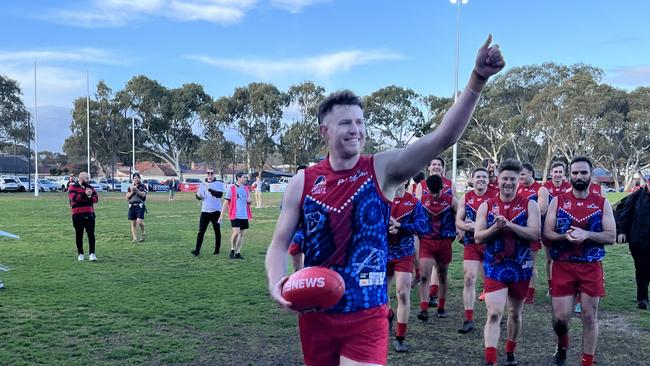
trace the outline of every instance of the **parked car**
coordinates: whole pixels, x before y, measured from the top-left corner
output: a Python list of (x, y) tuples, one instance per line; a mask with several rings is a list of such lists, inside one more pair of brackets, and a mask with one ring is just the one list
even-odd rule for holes
[[(57, 189), (63, 191), (65, 191), (66, 190), (69, 179), (69, 176), (60, 176), (53, 180), (57, 186)], [(33, 186), (32, 189), (33, 191)]]
[(52, 181), (48, 179), (43, 178), (38, 180), (39, 182), (39, 186), (43, 188), (43, 191), (49, 191), (56, 192), (58, 187), (57, 184)]
[(102, 185), (97, 182), (96, 180), (92, 179), (87, 182), (95, 189), (95, 191), (99, 192), (103, 192), (103, 190)]
[(19, 190), (19, 186), (15, 179), (6, 177), (8, 178), (0, 178), (0, 192), (18, 192)]
[(101, 178), (100, 180), (99, 178), (99, 183), (105, 191), (121, 191), (121, 182), (115, 179), (111, 178)]
[(30, 187), (29, 188), (29, 183), (26, 177), (20, 177), (8, 175), (2, 175), (0, 178), (7, 178), (14, 179), (16, 183), (18, 186), (18, 190), (21, 192), (29, 191)]
[(604, 193), (608, 193), (615, 192), (617, 191), (613, 188), (612, 188), (605, 186), (601, 186)]
[(193, 178), (188, 178), (180, 184), (180, 191), (183, 192), (195, 192), (197, 191), (199, 187), (203, 182), (201, 179)]

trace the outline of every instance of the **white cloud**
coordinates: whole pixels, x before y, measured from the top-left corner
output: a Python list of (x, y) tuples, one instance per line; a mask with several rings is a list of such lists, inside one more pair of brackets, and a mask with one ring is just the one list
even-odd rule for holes
[(640, 66), (632, 66), (624, 67), (608, 70), (606, 71), (607, 76), (605, 82), (613, 84), (628, 87), (633, 87), (646, 86), (650, 84), (650, 65), (642, 65)]
[(152, 17), (159, 17), (182, 21), (204, 21), (221, 24), (230, 24), (239, 22), (249, 10), (253, 8), (261, 0), (93, 0), (90, 4), (84, 7), (79, 6), (74, 9), (62, 9), (56, 10), (50, 15), (44, 17), (49, 20), (75, 26), (95, 28), (124, 26), (136, 21), (140, 21)]
[(406, 58), (402, 55), (386, 51), (372, 51), (352, 50), (326, 54), (314, 57), (281, 60), (259, 59), (234, 59), (218, 58), (202, 55), (189, 55), (185, 57), (194, 60), (219, 68), (232, 70), (252, 75), (265, 80), (280, 74), (299, 73), (319, 77), (327, 77), (336, 73), (348, 71), (354, 67), (375, 62), (391, 60), (400, 60)]
[(39, 61), (76, 61), (89, 63), (112, 64), (122, 64), (111, 53), (105, 50), (92, 48), (83, 48), (74, 50), (39, 50), (17, 51), (0, 51), (0, 62), (31, 62), (35, 59)]
[(322, 2), (330, 0), (271, 0), (271, 3), (275, 6), (286, 10), (294, 14), (301, 12), (303, 8)]
[[(63, 68), (41, 65), (37, 65), (37, 80), (38, 106), (53, 105), (64, 107), (71, 107), (74, 98), (85, 95), (86, 91), (86, 74), (84, 70), (77, 71)], [(22, 92), (25, 105), (34, 105), (34, 75), (33, 64), (29, 65), (25, 64), (6, 64), (4, 63), (0, 65), (0, 73), (18, 82)]]

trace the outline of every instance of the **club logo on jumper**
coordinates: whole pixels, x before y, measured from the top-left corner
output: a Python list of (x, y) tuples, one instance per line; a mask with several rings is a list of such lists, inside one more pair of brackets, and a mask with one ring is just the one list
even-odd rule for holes
[(363, 177), (368, 175), (367, 171), (360, 170), (356, 172), (353, 175), (346, 178), (342, 178), (338, 180), (337, 185), (339, 185), (343, 184), (347, 182), (354, 182)]
[(584, 202), (580, 201), (578, 201), (577, 204), (577, 206), (584, 206)]
[(513, 206), (513, 211), (519, 211), (523, 210), (523, 207), (518, 204), (514, 207)]
[(405, 206), (413, 206), (414, 204), (414, 203), (410, 201), (407, 201), (402, 204)]
[(284, 291), (291, 290), (306, 288), (321, 288), (325, 287), (325, 277), (318, 277), (316, 278), (307, 278), (295, 279), (287, 282), (283, 287)]
[(311, 190), (311, 195), (321, 195), (326, 193), (326, 177), (323, 175), (321, 175), (317, 177)]
[(590, 204), (586, 207), (589, 209), (598, 209), (598, 206), (593, 203)]
[(563, 205), (563, 209), (568, 210), (570, 210), (572, 207), (572, 202), (570, 201), (565, 201)]

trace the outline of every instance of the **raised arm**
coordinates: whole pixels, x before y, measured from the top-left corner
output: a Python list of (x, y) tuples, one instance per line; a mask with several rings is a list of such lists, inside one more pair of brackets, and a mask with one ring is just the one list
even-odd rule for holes
[(375, 168), (382, 190), (390, 196), (397, 185), (414, 175), (425, 165), (447, 148), (458, 141), (469, 121), (479, 98), (481, 92), (489, 77), (497, 73), (506, 65), (498, 45), (490, 46), (493, 37), (489, 35), (486, 41), (479, 49), (474, 68), (466, 88), (452, 107), (448, 110), (439, 126), (432, 132), (424, 136), (416, 142), (400, 149), (378, 153), (375, 158)]

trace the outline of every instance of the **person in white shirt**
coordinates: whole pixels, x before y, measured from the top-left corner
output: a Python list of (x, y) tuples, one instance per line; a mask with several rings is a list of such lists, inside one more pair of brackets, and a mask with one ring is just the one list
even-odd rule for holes
[(195, 256), (199, 256), (204, 236), (209, 224), (212, 223), (215, 234), (215, 249), (213, 254), (216, 255), (220, 253), (221, 238), (220, 225), (219, 220), (222, 208), (221, 198), (224, 192), (224, 186), (222, 182), (214, 179), (214, 170), (207, 170), (207, 177), (204, 183), (201, 184), (196, 194), (196, 198), (202, 201), (202, 206), (199, 224), (199, 231), (197, 236), (195, 249), (190, 252)]

